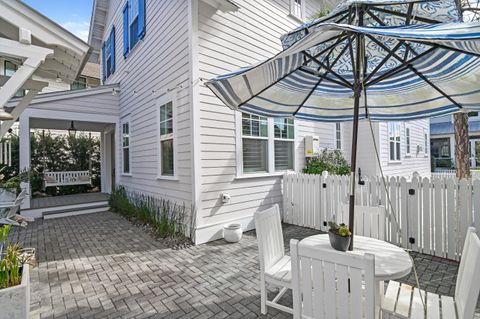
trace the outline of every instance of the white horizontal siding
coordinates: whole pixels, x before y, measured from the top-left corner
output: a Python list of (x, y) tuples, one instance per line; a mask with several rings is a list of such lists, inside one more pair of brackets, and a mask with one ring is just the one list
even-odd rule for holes
[[(225, 106), (205, 87), (200, 87), (199, 115), (200, 137), (201, 199), (198, 223), (200, 227), (251, 217), (254, 212), (270, 207), (273, 203), (281, 203), (281, 177), (273, 176), (242, 179), (237, 178), (236, 165), (236, 132), (234, 112)], [(198, 52), (199, 72), (200, 77), (209, 78), (270, 58), (281, 50), (280, 36), (298, 25), (298, 21), (289, 16), (289, 0), (256, 1), (252, 0), (243, 0), (234, 2), (239, 6), (239, 11), (232, 13), (222, 13), (199, 0)], [(333, 125), (297, 121), (295, 148), (297, 167), (303, 168), (304, 158), (303, 136), (308, 135), (320, 135), (323, 146), (328, 147), (333, 146)], [(313, 16), (321, 7), (321, 1), (307, 1), (307, 17)], [(224, 192), (230, 193), (231, 199), (229, 203), (223, 204), (219, 195)]]
[[(388, 124), (384, 122), (379, 123), (380, 149), (382, 166), (385, 176), (412, 176), (412, 172), (417, 172), (422, 176), (430, 176), (431, 171), (430, 154), (430, 140), (428, 135), (428, 146), (427, 155), (425, 155), (424, 148), (424, 130), (427, 130), (427, 134), (429, 135), (429, 120), (418, 120), (401, 123), (401, 161), (398, 163), (394, 163), (389, 160)], [(407, 157), (406, 152), (405, 129), (406, 125), (410, 127), (411, 141), (411, 155)], [(417, 146), (421, 147), (418, 153), (417, 151)]]
[[(122, 11), (125, 1), (110, 1), (104, 38), (108, 37), (113, 23), (116, 32), (115, 43), (116, 70), (106, 81), (106, 83), (120, 83), (120, 120), (130, 119), (131, 176), (119, 175), (116, 182), (133, 190), (170, 199), (180, 203), (185, 203), (190, 209), (192, 193), (191, 147), (189, 77), (188, 7), (188, 0), (169, 1), (165, 0), (146, 0), (146, 36), (131, 51), (125, 60), (123, 56), (123, 18)], [(179, 180), (175, 181), (157, 179), (159, 158), (157, 131), (157, 99), (173, 90), (177, 92), (177, 119), (175, 124), (177, 128), (177, 149), (176, 168)], [(120, 140), (117, 140), (117, 172), (121, 171), (121, 155)]]

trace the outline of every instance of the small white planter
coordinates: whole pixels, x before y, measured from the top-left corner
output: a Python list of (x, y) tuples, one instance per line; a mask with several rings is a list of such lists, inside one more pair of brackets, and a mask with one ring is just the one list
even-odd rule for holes
[(22, 279), (21, 284), (16, 286), (4, 289), (0, 289), (0, 319), (9, 319), (13, 318), (18, 319), (22, 319), (29, 318), (30, 302), (30, 288), (29, 267), (28, 263), (23, 266)]
[(241, 224), (237, 223), (230, 223), (232, 224), (228, 224), (224, 225), (223, 230), (223, 235), (224, 239), (228, 242), (234, 243), (239, 242), (242, 237), (243, 230), (242, 229)]

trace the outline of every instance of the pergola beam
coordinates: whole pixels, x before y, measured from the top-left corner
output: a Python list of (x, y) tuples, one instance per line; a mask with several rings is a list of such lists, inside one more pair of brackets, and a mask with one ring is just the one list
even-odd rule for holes
[[(29, 79), (22, 85), (21, 89), (30, 90), (35, 90), (40, 91), (50, 83), (47, 82)], [(3, 86), (10, 78), (9, 76), (0, 75), (0, 86)]]
[(8, 131), (28, 106), (33, 99), (37, 94), (39, 91), (34, 89), (30, 89), (27, 93), (19, 102), (13, 109), (10, 114), (12, 115), (13, 119), (14, 120), (11, 120), (3, 121), (0, 128), (0, 137), (4, 137), (8, 132)]

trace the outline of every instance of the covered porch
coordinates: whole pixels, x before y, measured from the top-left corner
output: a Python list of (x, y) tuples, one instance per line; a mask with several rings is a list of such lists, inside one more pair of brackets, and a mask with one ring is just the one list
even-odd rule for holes
[[(19, 164), (20, 171), (30, 171), (32, 163), (31, 142), (31, 130), (67, 131), (73, 125), (77, 131), (97, 133), (100, 139), (100, 193), (92, 193), (32, 199), (32, 189), (29, 182), (23, 183), (22, 188), (27, 189), (27, 196), (22, 207), (27, 216), (40, 217), (49, 210), (60, 207), (67, 208), (99, 202), (106, 203), (106, 194), (111, 192), (115, 184), (116, 165), (115, 158), (115, 142), (118, 137), (118, 96), (116, 92), (116, 85), (112, 85), (82, 90), (50, 93), (37, 96), (22, 114), (19, 121)], [(48, 172), (49, 178), (56, 180), (49, 184), (56, 187), (76, 184), (84, 180), (88, 185), (90, 177), (88, 171), (79, 171), (77, 172)]]

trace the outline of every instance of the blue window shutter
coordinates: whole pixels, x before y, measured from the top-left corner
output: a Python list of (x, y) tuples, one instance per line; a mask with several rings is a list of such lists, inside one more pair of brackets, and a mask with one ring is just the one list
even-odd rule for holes
[(124, 57), (126, 57), (129, 51), (129, 17), (128, 19), (129, 13), (129, 7), (128, 0), (123, 10), (123, 53)]
[(111, 70), (110, 74), (114, 73), (115, 71), (115, 28), (113, 27), (111, 31), (110, 37), (109, 41), (110, 40), (111, 58)]
[(102, 80), (105, 81), (106, 79), (106, 74), (107, 74), (106, 70), (105, 47), (105, 43), (103, 43), (102, 46), (102, 76)]
[(138, 0), (138, 6), (139, 4), (138, 13), (138, 31), (137, 35), (138, 39), (142, 39), (145, 35), (146, 27), (146, 16), (145, 11), (146, 13), (145, 6), (145, 1), (147, 0)]

